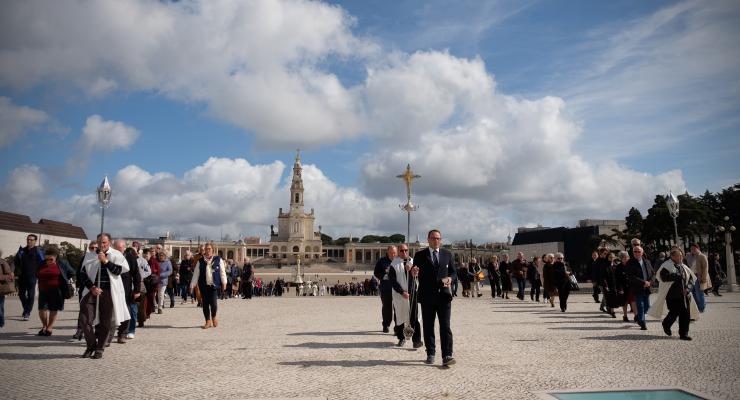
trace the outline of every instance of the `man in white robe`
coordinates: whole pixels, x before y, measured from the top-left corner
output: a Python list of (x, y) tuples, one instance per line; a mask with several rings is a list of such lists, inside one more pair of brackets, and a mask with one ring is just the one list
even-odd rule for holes
[(667, 304), (668, 313), (662, 323), (664, 331), (668, 336), (672, 335), (671, 327), (678, 317), (679, 323), (679, 335), (681, 340), (692, 340), (688, 335), (690, 319), (698, 320), (699, 316), (699, 311), (692, 295), (693, 284), (698, 284), (697, 278), (689, 268), (682, 263), (684, 253), (679, 249), (673, 249), (670, 254), (670, 259), (664, 262), (658, 270), (656, 276), (660, 284), (656, 299), (648, 313), (651, 317), (658, 319), (662, 318), (664, 305)]
[(83, 295), (80, 305), (80, 322), (87, 345), (82, 357), (97, 359), (101, 358), (111, 329), (130, 319), (130, 315), (127, 307), (124, 288), (119, 274), (130, 271), (128, 264), (123, 254), (111, 247), (111, 238), (109, 234), (103, 233), (98, 238), (100, 253), (88, 253), (85, 258), (79, 276), (83, 290)]
[[(388, 274), (388, 278), (393, 288), (392, 299), (396, 325), (394, 329), (396, 336), (399, 340), (397, 347), (403, 347), (406, 341), (407, 336), (411, 336), (413, 343), (413, 348), (417, 349), (423, 346), (421, 338), (421, 327), (419, 321), (418, 299), (416, 295), (418, 288), (418, 281), (412, 273), (413, 261), (409, 254), (408, 246), (403, 244), (398, 247), (398, 256), (392, 259)], [(408, 335), (412, 328), (414, 333)]]

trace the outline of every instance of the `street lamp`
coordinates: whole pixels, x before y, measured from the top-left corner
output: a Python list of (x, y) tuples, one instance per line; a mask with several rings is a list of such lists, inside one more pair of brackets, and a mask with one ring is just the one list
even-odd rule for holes
[[(97, 199), (101, 209), (101, 223), (100, 234), (98, 237), (98, 249), (102, 248), (100, 241), (102, 239), (102, 235), (104, 231), (104, 222), (105, 210), (109, 205), (111, 201), (112, 191), (108, 179), (106, 175), (97, 190)], [(100, 289), (100, 277), (102, 265), (97, 268), (96, 277), (96, 287)], [(96, 303), (95, 318), (99, 318), (99, 302), (100, 296), (97, 296)]]
[(677, 246), (679, 244), (677, 228), (677, 219), (679, 212), (679, 201), (677, 197), (670, 191), (666, 199), (666, 204), (670, 214), (673, 219), (674, 224), (675, 242)]
[(728, 291), (731, 292), (735, 291), (736, 279), (734, 260), (731, 243), (732, 243), (732, 233), (736, 230), (735, 226), (731, 224), (729, 216), (725, 216), (721, 225), (717, 226), (717, 230), (720, 232), (724, 232), (725, 236), (726, 266), (726, 273), (728, 281)]
[(111, 200), (112, 192), (107, 176), (103, 180), (100, 185), (97, 189), (97, 197), (98, 203), (101, 208), (101, 226), (100, 233), (103, 233), (104, 229), (104, 224), (105, 210), (109, 205)]

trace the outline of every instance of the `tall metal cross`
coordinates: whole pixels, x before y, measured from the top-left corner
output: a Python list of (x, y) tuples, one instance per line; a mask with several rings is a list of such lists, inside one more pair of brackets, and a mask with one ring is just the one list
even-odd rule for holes
[(410, 218), (411, 212), (418, 210), (418, 205), (414, 205), (411, 201), (411, 194), (412, 184), (413, 180), (421, 177), (422, 176), (413, 173), (411, 169), (410, 164), (408, 164), (404, 174), (398, 175), (397, 178), (401, 178), (404, 182), (406, 186), (407, 194), (407, 203), (403, 205), (398, 205), (402, 210), (407, 212), (407, 231), (406, 242), (408, 246), (410, 242)]

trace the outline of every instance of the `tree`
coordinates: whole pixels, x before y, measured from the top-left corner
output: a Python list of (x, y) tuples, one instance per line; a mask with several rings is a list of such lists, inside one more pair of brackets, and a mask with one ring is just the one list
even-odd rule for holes
[(335, 245), (343, 246), (351, 240), (347, 237), (341, 237), (333, 241)]
[(80, 265), (84, 257), (84, 251), (81, 249), (68, 242), (62, 241), (59, 246), (61, 256), (65, 258), (72, 268), (76, 270)]
[(634, 207), (632, 207), (629, 211), (625, 219), (626, 224), (626, 228), (623, 232), (626, 238), (627, 237), (629, 241), (633, 238), (641, 238), (642, 233), (643, 229), (644, 219), (642, 215), (639, 210)]
[(323, 233), (321, 233), (322, 246), (323, 245), (330, 245), (334, 244), (332, 237)]
[(392, 235), (389, 238), (391, 243), (405, 243), (406, 240), (405, 235), (397, 233)]

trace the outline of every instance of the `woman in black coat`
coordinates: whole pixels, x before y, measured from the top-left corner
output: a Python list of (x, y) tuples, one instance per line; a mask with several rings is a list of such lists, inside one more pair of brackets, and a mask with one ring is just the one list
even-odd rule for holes
[(508, 293), (512, 290), (511, 269), (511, 265), (508, 254), (504, 254), (504, 259), (499, 266), (499, 271), (501, 278), (502, 298), (508, 299)]
[(621, 270), (617, 270), (617, 265), (613, 264), (612, 260), (614, 259), (612, 253), (608, 256), (610, 260), (609, 265), (603, 272), (602, 279), (602, 285), (605, 289), (606, 303), (608, 313), (614, 318), (616, 318), (614, 309), (625, 305), (626, 281), (626, 274), (623, 275)]
[(557, 294), (558, 296), (558, 287), (556, 281), (554, 267), (553, 263), (554, 255), (550, 253), (550, 254), (545, 255), (543, 259), (544, 261), (542, 277), (543, 279), (543, 285), (547, 299), (550, 303), (552, 308), (554, 306), (554, 299)]
[(564, 255), (561, 253), (556, 253), (555, 257), (555, 261), (552, 266), (552, 273), (553, 285), (557, 287), (561, 311), (561, 312), (565, 312), (567, 308), (567, 302), (570, 291), (570, 285), (569, 274), (564, 263)]

